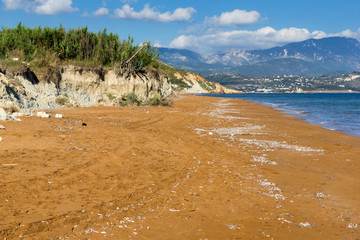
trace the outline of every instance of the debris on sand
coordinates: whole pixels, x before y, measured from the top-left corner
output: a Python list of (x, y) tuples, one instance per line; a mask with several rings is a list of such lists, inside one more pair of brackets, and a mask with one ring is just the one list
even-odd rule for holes
[(347, 227), (350, 228), (358, 228), (358, 224), (349, 223)]
[(305, 223), (299, 223), (298, 226), (301, 227), (308, 227), (309, 228), (314, 227), (316, 226), (312, 224), (307, 222), (303, 222)]
[(174, 209), (169, 209), (170, 212), (180, 212), (180, 210)]
[(232, 230), (240, 229), (241, 228), (237, 225), (227, 225), (227, 229), (228, 228)]
[(317, 192), (317, 193), (313, 195), (317, 198), (326, 198), (327, 197), (324, 193), (320, 192)]
[(303, 222), (305, 223), (299, 223), (298, 226), (303, 227), (310, 228), (316, 226), (307, 222)]
[(253, 160), (251, 161), (256, 162), (263, 164), (277, 165), (277, 162), (269, 160), (267, 158), (260, 156), (253, 156)]

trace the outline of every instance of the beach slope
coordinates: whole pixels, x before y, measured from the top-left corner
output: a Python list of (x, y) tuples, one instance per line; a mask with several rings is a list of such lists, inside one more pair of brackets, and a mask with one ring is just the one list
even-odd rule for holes
[(183, 96), (174, 102), (174, 107), (103, 107), (75, 108), (56, 112), (64, 115), (63, 119), (43, 119), (35, 117), (23, 117), (21, 122), (0, 122), (5, 128), (0, 134), (3, 139), (0, 143), (0, 239), (242, 239), (359, 239), (360, 209), (360, 139), (303, 122), (273, 109), (249, 101), (193, 96)]

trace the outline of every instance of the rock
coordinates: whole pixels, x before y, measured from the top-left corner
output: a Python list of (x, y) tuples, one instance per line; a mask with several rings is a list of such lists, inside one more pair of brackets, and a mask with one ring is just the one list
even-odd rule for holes
[(6, 121), (4, 120), (9, 120), (10, 117), (9, 114), (6, 113), (3, 108), (0, 108), (0, 120)]
[(22, 120), (15, 117), (12, 115), (10, 115), (10, 119), (14, 120), (15, 121), (20, 121)]
[(55, 118), (63, 118), (63, 115), (61, 114), (57, 114), (56, 113)]
[(10, 115), (5, 112), (3, 108), (0, 108), (0, 120), (7, 121), (5, 120), (10, 120), (21, 121), (21, 120), (16, 118), (14, 115), (15, 114)]
[(37, 112), (37, 116), (43, 118), (50, 118), (51, 116), (52, 115), (45, 113), (47, 112)]
[(10, 115), (14, 117), (19, 117), (23, 116), (23, 114), (19, 112), (15, 112)]
[(0, 130), (5, 130), (6, 128), (2, 125), (0, 125)]
[(0, 142), (3, 140), (1, 136), (0, 138)]
[(9, 83), (7, 79), (1, 79), (0, 82), (4, 84), (4, 85), (8, 85)]
[(44, 114), (47, 114), (44, 112), (37, 112), (36, 116), (37, 115), (39, 117), (40, 117)]

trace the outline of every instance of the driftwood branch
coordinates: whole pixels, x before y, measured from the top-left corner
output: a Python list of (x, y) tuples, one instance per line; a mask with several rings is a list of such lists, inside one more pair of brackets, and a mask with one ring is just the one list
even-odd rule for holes
[(124, 66), (127, 66), (138, 53), (143, 49), (145, 45), (143, 45), (131, 58), (124, 62)]

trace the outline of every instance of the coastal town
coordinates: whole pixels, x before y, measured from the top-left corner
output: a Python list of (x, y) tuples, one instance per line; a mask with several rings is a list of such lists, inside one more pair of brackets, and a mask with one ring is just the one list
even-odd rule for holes
[(360, 71), (350, 73), (334, 76), (330, 76), (308, 77), (288, 75), (264, 77), (248, 77), (237, 74), (213, 74), (205, 77), (206, 79), (249, 93), (272, 93), (317, 92), (360, 92)]

